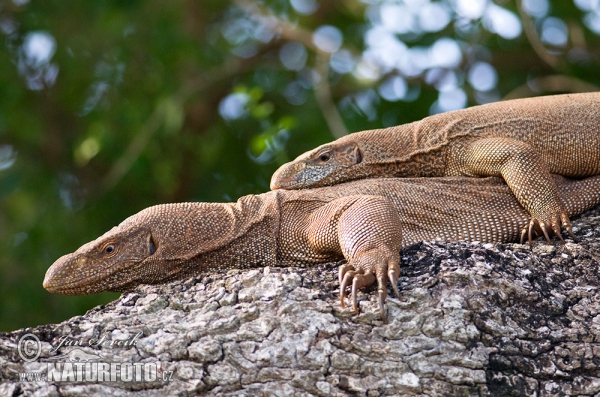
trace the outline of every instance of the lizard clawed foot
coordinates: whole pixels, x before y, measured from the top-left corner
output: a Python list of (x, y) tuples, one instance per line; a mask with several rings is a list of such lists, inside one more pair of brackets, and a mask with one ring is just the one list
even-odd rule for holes
[(562, 228), (566, 230), (569, 236), (573, 239), (575, 243), (578, 243), (579, 241), (574, 234), (572, 230), (572, 228), (568, 215), (567, 215), (563, 213), (560, 216), (562, 224)]
[(579, 242), (573, 233), (570, 221), (568, 217), (565, 213), (561, 213), (560, 215), (556, 216), (548, 223), (547, 223), (536, 218), (532, 218), (527, 226), (523, 227), (521, 234), (520, 243), (523, 244), (527, 235), (530, 248), (533, 246), (532, 242), (533, 238), (537, 237), (541, 232), (544, 236), (548, 244), (552, 244), (549, 235), (549, 231), (552, 231), (560, 240), (563, 244), (565, 242), (561, 234), (561, 226), (575, 242)]
[(371, 285), (377, 281), (378, 289), (378, 303), (381, 314), (382, 321), (386, 324), (387, 320), (385, 305), (387, 294), (387, 283), (389, 279), (396, 296), (400, 299), (400, 296), (397, 285), (400, 271), (399, 263), (393, 262), (388, 264), (377, 266), (373, 269), (364, 269), (360, 266), (355, 266), (349, 263), (340, 266), (339, 271), (340, 293), (340, 306), (345, 309), (346, 289), (351, 286), (351, 295), (352, 307), (357, 315), (360, 311), (357, 301), (358, 290)]

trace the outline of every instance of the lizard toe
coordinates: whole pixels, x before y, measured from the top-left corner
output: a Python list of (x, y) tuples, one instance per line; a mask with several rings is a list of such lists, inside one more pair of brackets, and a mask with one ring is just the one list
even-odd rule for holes
[[(540, 221), (539, 224), (540, 227), (546, 240), (548, 244), (551, 244), (551, 242), (546, 225), (546, 223), (542, 221)], [(552, 224), (551, 228), (553, 226)]]
[(567, 213), (561, 213), (550, 217), (546, 221), (541, 218), (532, 217), (527, 226), (522, 229), (520, 241), (523, 245), (526, 235), (531, 249), (533, 245), (533, 239), (542, 234), (548, 244), (552, 244), (551, 234), (557, 236), (561, 243), (565, 243), (562, 233), (563, 228), (567, 233), (576, 243), (577, 241), (576, 237), (573, 234), (571, 225)]
[(400, 267), (398, 263), (394, 262), (388, 266), (388, 271), (387, 275), (393, 290), (396, 297), (400, 299), (400, 296), (397, 284), (398, 284), (399, 277), (400, 273)]
[(562, 244), (566, 243), (561, 234), (561, 229), (560, 225), (557, 220), (556, 222), (552, 224), (552, 228), (553, 232), (559, 239), (561, 243)]
[(532, 247), (532, 240), (542, 235), (542, 232), (538, 221), (533, 217), (522, 229), (520, 243), (524, 244), (527, 239), (531, 249)]
[(359, 289), (372, 285), (375, 281), (375, 276), (372, 272), (368, 272), (364, 274), (356, 274), (353, 279), (352, 286), (352, 293), (351, 291), (352, 298), (352, 302), (353, 308), (356, 314), (360, 312), (357, 301), (357, 294)]
[(378, 271), (377, 279), (378, 289), (378, 303), (380, 311), (382, 322), (387, 324), (387, 320), (385, 304), (387, 296), (387, 290), (388, 274), (381, 267)]
[[(340, 266), (339, 272), (340, 286), (340, 307), (346, 308), (345, 300), (349, 297), (351, 302), (352, 308), (357, 315), (360, 311), (357, 298), (359, 290), (377, 283), (378, 299), (378, 304), (381, 314), (382, 321), (385, 323), (387, 320), (385, 304), (387, 296), (387, 284), (389, 279), (393, 290), (397, 297), (400, 298), (399, 291), (397, 285), (399, 279), (400, 269), (399, 259), (388, 259), (378, 260), (376, 265), (371, 262), (366, 263), (362, 262), (352, 264), (348, 263)], [(347, 295), (347, 289), (350, 287), (351, 292)]]
[(529, 223), (528, 228), (528, 242), (531, 250), (533, 247), (533, 231), (536, 225), (537, 220), (534, 218), (532, 218)]
[(343, 278), (340, 284), (340, 304), (342, 308), (345, 308), (346, 288), (352, 284), (356, 271), (354, 270), (349, 270), (344, 273), (344, 274)]
[(562, 227), (574, 241), (574, 242), (578, 243), (578, 240), (574, 234), (573, 235), (572, 227), (571, 223), (567, 214), (565, 213), (561, 213), (560, 216)]
[(381, 290), (381, 288), (378, 292), (378, 302), (382, 321), (384, 324), (387, 323), (387, 317), (385, 307), (386, 293), (386, 289)]
[(526, 225), (522, 232), (521, 243), (523, 243), (525, 231), (526, 229), (527, 233), (528, 243), (531, 250), (533, 247), (533, 239), (537, 238), (538, 236), (543, 235), (548, 243), (551, 244), (551, 240), (548, 231), (547, 224), (544, 222), (536, 218), (531, 218), (527, 226)]
[(352, 265), (348, 263), (344, 263), (346, 264), (342, 264), (339, 268), (338, 279), (339, 279), (339, 283), (341, 286), (344, 279), (345, 274), (349, 271), (354, 271), (356, 270), (353, 265)]
[(527, 236), (528, 231), (528, 227), (527, 225), (523, 227), (521, 231), (520, 244), (524, 244), (525, 240)]

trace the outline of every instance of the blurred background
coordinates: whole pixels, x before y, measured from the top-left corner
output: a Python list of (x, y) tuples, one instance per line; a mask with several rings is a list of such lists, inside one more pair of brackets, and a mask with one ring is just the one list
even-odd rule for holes
[(600, 83), (600, 0), (235, 0), (186, 0), (58, 1), (0, 0), (0, 331), (60, 321), (117, 298), (118, 294), (107, 293), (83, 297), (53, 296), (42, 288), (43, 275), (54, 260), (95, 238), (139, 210), (158, 203), (186, 201), (232, 201), (243, 195), (267, 191), (271, 174), (281, 164), (314, 147), (350, 132), (410, 122), (432, 114), (503, 99), (567, 92), (594, 91)]

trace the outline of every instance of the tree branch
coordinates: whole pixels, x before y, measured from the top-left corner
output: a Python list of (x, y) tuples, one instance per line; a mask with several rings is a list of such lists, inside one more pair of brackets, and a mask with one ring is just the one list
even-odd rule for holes
[(320, 75), (320, 80), (315, 86), (315, 97), (332, 135), (337, 138), (347, 135), (348, 131), (344, 124), (343, 120), (334, 102), (329, 83), (329, 66), (331, 54), (322, 50), (315, 45), (312, 39), (312, 32), (297, 26), (274, 15), (256, 3), (246, 0), (236, 0), (235, 4), (243, 10), (251, 17), (264, 24), (279, 35), (286, 40), (299, 42), (311, 50), (316, 54), (315, 67), (315, 71)]
[[(156, 104), (152, 113), (146, 120), (136, 135), (132, 139), (127, 148), (119, 158), (113, 165), (102, 181), (101, 185), (104, 190), (109, 190), (115, 187), (125, 175), (143, 151), (152, 137), (158, 130), (164, 122), (167, 116), (164, 105), (164, 100)], [(237, 74), (242, 70), (247, 68), (249, 64), (240, 62), (238, 58), (232, 58), (223, 65), (220, 65), (205, 73), (192, 84), (187, 84), (179, 89), (180, 90), (168, 98), (176, 104), (182, 107), (187, 100), (194, 95), (208, 88), (219, 81), (223, 80)]]
[(549, 53), (541, 41), (533, 23), (530, 17), (523, 11), (522, 0), (517, 0), (516, 3), (520, 19), (526, 36), (533, 49), (542, 60), (552, 68), (556, 70), (561, 68), (562, 64), (561, 59), (558, 57)]

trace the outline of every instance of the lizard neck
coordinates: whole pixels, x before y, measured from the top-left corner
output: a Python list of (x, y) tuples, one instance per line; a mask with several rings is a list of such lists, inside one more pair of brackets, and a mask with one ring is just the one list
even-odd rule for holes
[(454, 130), (461, 127), (460, 119), (449, 119), (445, 116), (437, 115), (420, 121), (379, 130), (365, 131), (349, 135), (348, 140), (354, 136), (359, 145), (364, 157), (362, 163), (352, 169), (356, 174), (355, 180), (375, 176), (418, 177), (429, 177), (444, 176), (446, 168), (446, 158), (445, 154), (449, 137), (457, 134)]
[(158, 281), (178, 279), (205, 271), (216, 271), (277, 265), (277, 241), (279, 214), (277, 195), (268, 194), (244, 196), (235, 203), (194, 203), (172, 204), (176, 210), (179, 223), (175, 229), (174, 236), (171, 230), (164, 231), (156, 230), (159, 235), (158, 240), (164, 239), (166, 251), (160, 252), (160, 243), (155, 256), (147, 259), (149, 266), (159, 269)]
[(375, 177), (437, 177), (444, 176), (446, 172), (446, 147), (442, 147), (435, 150), (419, 153), (418, 152), (401, 159), (377, 160), (373, 161), (366, 159), (360, 164), (353, 168), (354, 179), (363, 179)]

